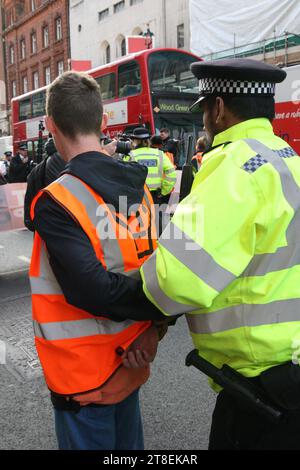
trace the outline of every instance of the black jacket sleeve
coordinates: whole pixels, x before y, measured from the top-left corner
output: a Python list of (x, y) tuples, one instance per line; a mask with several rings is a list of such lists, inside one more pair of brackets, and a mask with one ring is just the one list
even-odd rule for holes
[(45, 187), (45, 168), (47, 159), (46, 159), (35, 167), (31, 172), (27, 178), (27, 188), (25, 196), (24, 205), (24, 224), (30, 231), (34, 232), (34, 225), (32, 221), (30, 216), (30, 212), (31, 204), (34, 198), (38, 193), (39, 191)]
[(53, 201), (50, 196), (45, 194), (38, 201), (36, 206), (34, 224), (35, 228), (45, 243), (49, 253), (51, 266), (66, 298), (69, 303), (96, 316), (106, 316), (116, 321), (130, 319), (139, 321), (144, 320), (159, 320), (167, 318), (145, 297), (142, 288), (142, 282), (123, 275), (106, 271), (99, 261), (87, 236), (78, 224), (67, 214), (65, 210)]

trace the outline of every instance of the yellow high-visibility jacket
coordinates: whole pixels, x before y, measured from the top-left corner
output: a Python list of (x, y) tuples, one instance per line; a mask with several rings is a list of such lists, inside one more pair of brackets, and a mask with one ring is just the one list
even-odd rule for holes
[(161, 190), (161, 194), (164, 196), (169, 194), (175, 186), (177, 178), (176, 171), (169, 158), (164, 153), (164, 152), (158, 149), (143, 147), (134, 150), (129, 153), (132, 160), (144, 165), (148, 167), (148, 175), (146, 181), (146, 183), (150, 191), (154, 191)]
[(247, 377), (256, 376), (271, 367), (295, 359), (299, 351), (300, 339), (300, 160), (296, 153), (285, 141), (274, 135), (271, 124), (266, 118), (248, 120), (238, 124), (216, 136), (212, 150), (204, 156), (201, 168), (197, 175), (190, 195), (180, 203), (172, 220), (159, 241), (158, 249), (142, 268), (144, 290), (148, 298), (166, 315), (171, 316), (185, 312), (195, 346), (201, 355), (218, 367), (226, 363)]

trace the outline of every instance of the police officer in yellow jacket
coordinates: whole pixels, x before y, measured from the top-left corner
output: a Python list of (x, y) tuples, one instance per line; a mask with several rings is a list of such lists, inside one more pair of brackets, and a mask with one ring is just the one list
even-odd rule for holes
[(199, 80), (200, 96), (192, 110), (203, 108), (205, 129), (210, 143), (210, 151), (204, 155), (202, 166), (195, 178), (191, 193), (179, 206), (170, 224), (160, 238), (157, 250), (141, 269), (145, 294), (167, 317), (185, 313), (193, 341), (198, 353), (219, 369), (226, 364), (263, 390), (268, 400), (283, 410), (284, 420), (275, 425), (224, 390), (219, 394), (213, 417), (209, 449), (300, 449), (300, 372), (298, 359), (300, 340), (300, 159), (288, 144), (273, 133), (271, 122), (274, 117), (275, 84), (285, 80), (286, 73), (277, 67), (251, 60), (233, 59), (192, 64), (192, 71)]
[(169, 195), (175, 186), (177, 177), (175, 169), (170, 160), (164, 153), (162, 150), (156, 149), (150, 147), (150, 135), (147, 129), (143, 127), (134, 129), (133, 133), (131, 137), (135, 147), (135, 149), (130, 152), (130, 159), (142, 164), (148, 168), (148, 174), (146, 182), (155, 203), (157, 204), (161, 203), (161, 197)]

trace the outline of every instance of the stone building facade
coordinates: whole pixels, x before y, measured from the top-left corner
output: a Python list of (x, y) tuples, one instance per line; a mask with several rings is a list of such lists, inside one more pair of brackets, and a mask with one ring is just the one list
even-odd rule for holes
[(70, 17), (71, 49), (72, 59), (79, 60), (91, 60), (93, 68), (112, 61), (126, 54), (126, 35), (138, 35), (146, 31), (148, 26), (150, 30), (155, 35), (155, 47), (177, 47), (190, 51), (190, 33), (189, 0), (70, 0)]

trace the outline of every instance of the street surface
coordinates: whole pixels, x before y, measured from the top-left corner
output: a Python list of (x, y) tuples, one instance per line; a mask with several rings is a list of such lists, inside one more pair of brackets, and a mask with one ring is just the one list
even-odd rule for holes
[[(27, 274), (32, 246), (32, 234), (27, 231), (0, 233), (0, 340), (6, 344), (6, 364), (0, 366), (0, 426), (1, 430), (0, 449), (12, 449), (51, 450), (57, 448), (53, 422), (53, 414), (48, 393), (34, 347), (31, 314), (30, 294)], [(152, 369), (152, 379), (142, 388), (141, 397), (145, 435), (146, 450), (199, 450), (207, 448), (212, 411), (216, 397), (208, 387), (206, 378), (194, 368), (187, 368), (184, 364), (186, 355), (193, 348), (184, 319), (180, 319), (175, 327), (171, 327), (168, 334), (161, 343), (157, 357)]]

